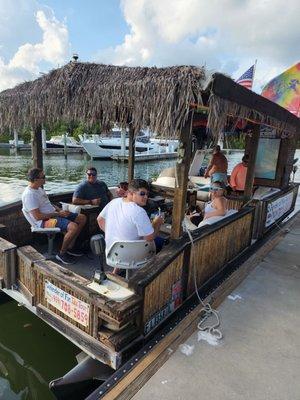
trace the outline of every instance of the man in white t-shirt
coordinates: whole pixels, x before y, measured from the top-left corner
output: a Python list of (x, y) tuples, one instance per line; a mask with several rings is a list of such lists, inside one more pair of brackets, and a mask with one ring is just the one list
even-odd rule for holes
[(81, 214), (73, 213), (61, 209), (52, 205), (43, 187), (45, 183), (45, 175), (42, 169), (38, 168), (32, 168), (28, 173), (29, 184), (22, 195), (23, 212), (32, 226), (48, 228), (59, 227), (65, 234), (60, 252), (55, 257), (64, 264), (71, 264), (73, 261), (70, 256), (78, 257), (83, 255), (73, 248), (75, 241), (86, 222), (86, 216)]
[[(100, 213), (97, 219), (99, 226), (105, 233), (106, 251), (108, 252), (109, 249), (114, 242), (119, 241), (138, 240), (143, 239), (151, 242), (156, 237), (163, 222), (163, 218), (158, 216), (153, 220), (152, 224), (146, 212), (142, 207), (146, 205), (148, 197), (149, 187), (148, 183), (144, 180), (140, 179), (134, 179), (129, 183), (127, 195), (125, 198), (117, 198), (108, 203)], [(116, 273), (117, 269), (113, 271)]]

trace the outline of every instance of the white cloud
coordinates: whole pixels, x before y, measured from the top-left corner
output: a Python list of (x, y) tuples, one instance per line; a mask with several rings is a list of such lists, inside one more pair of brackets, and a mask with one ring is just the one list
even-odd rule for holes
[[(4, 0), (0, 0), (0, 5), (7, 13), (2, 12), (0, 16), (0, 24), (2, 21), (2, 27), (0, 30), (0, 63), (0, 90), (11, 87), (25, 80), (33, 79), (38, 76), (40, 71), (54, 67), (65, 62), (70, 52), (69, 44), (68, 31), (65, 23), (61, 22), (56, 19), (52, 10), (48, 8), (39, 6), (36, 1), (30, 1), (25, 4), (24, 0), (19, 0), (16, 2), (8, 2)], [(14, 30), (13, 28), (18, 21), (20, 14), (28, 20), (22, 23), (23, 31), (18, 33), (18, 38), (13, 35)], [(16, 50), (14, 54), (9, 54), (8, 49), (15, 46)], [(30, 42), (26, 42), (27, 36), (27, 26), (28, 28)], [(9, 32), (13, 33), (9, 37)], [(23, 43), (19, 41), (23, 39)]]
[(243, 0), (209, 0), (173, 0), (172, 2), (160, 0), (122, 0), (121, 4), (125, 19), (130, 28), (130, 33), (125, 36), (123, 42), (114, 48), (105, 49), (99, 52), (95, 57), (97, 61), (122, 65), (151, 65), (164, 66), (178, 64), (206, 65), (209, 69), (213, 69), (231, 74), (236, 78), (246, 70), (258, 59), (256, 74), (256, 90), (273, 77), (292, 64), (299, 61), (299, 48), (300, 26), (298, 19), (300, 12), (300, 4), (298, 0)]

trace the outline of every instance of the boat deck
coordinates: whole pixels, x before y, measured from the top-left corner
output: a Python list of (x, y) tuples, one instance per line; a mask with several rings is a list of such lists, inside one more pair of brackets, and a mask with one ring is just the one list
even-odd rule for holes
[[(62, 242), (62, 238), (59, 234), (55, 239), (53, 256), (50, 260), (87, 279), (93, 279), (94, 273), (96, 269), (99, 269), (99, 261), (98, 257), (94, 255), (91, 251), (85, 251), (83, 257), (74, 257), (75, 264), (66, 265), (56, 259), (55, 255), (60, 247)], [(47, 250), (47, 244), (41, 244), (36, 242), (31, 245), (40, 253), (45, 254)], [(105, 271), (111, 272), (114, 269), (105, 264)]]

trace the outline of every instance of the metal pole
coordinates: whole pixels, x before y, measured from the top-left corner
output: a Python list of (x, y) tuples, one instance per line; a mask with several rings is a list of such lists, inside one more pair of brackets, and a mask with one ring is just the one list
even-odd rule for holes
[(64, 156), (66, 160), (67, 158), (67, 133), (65, 133), (63, 134), (64, 144)]
[(45, 151), (47, 147), (46, 142), (46, 131), (43, 127), (42, 129), (42, 147), (43, 151)]

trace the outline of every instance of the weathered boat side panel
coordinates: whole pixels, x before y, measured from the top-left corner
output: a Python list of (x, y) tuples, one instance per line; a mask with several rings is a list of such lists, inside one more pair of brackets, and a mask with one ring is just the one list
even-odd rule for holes
[(2, 238), (0, 238), (0, 277), (1, 285), (7, 288), (11, 288), (12, 285), (16, 283), (16, 246), (13, 244)]
[(32, 235), (29, 223), (26, 220), (20, 208), (17, 209), (13, 208), (9, 209), (9, 207), (5, 213), (5, 210), (1, 210), (0, 217), (0, 223), (6, 226), (7, 230), (7, 235), (8, 239), (18, 246), (24, 245), (29, 243), (32, 239)]
[(157, 321), (149, 322), (153, 316), (161, 310), (165, 308), (165, 312), (161, 316), (163, 320), (164, 318), (178, 307), (182, 302), (182, 298), (183, 290), (182, 286), (183, 258), (184, 254), (182, 251), (175, 260), (170, 263), (168, 267), (163, 270), (160, 275), (155, 278), (150, 284), (145, 287), (144, 295), (143, 316), (143, 325), (149, 323), (149, 328), (146, 327), (146, 333), (151, 330), (154, 325), (158, 322), (160, 317), (157, 315)]
[(20, 292), (29, 300), (32, 305), (35, 305), (35, 295), (37, 280), (36, 276), (36, 272), (34, 269), (34, 262), (42, 260), (45, 260), (45, 257), (31, 246), (24, 246), (17, 249), (17, 282)]
[(197, 287), (199, 287), (221, 269), (227, 262), (231, 260), (245, 249), (249, 245), (251, 240), (253, 213), (251, 212), (240, 218), (230, 222), (221, 228), (215, 231), (195, 242), (191, 255), (189, 270), (188, 285), (187, 293), (190, 295), (195, 291), (195, 281), (194, 274), (196, 274)]
[[(74, 290), (67, 282), (60, 279), (48, 275), (38, 268), (35, 268), (37, 280), (36, 289), (36, 304), (43, 306), (70, 323), (91, 336), (93, 336), (93, 328), (94, 318), (93, 314), (94, 308), (90, 299), (78, 291)], [(47, 288), (53, 289), (53, 300), (50, 300), (50, 296), (47, 290)]]
[(227, 199), (227, 209), (231, 209), (240, 210), (243, 205), (244, 202), (242, 198), (235, 198), (232, 196), (228, 196)]
[(105, 345), (87, 334), (83, 331), (53, 312), (43, 305), (39, 304), (37, 307), (37, 315), (40, 317), (63, 334), (67, 336), (74, 342), (80, 344), (80, 347), (85, 349), (85, 351), (105, 363), (116, 369), (120, 366), (121, 362), (121, 356), (117, 353), (109, 348)]

